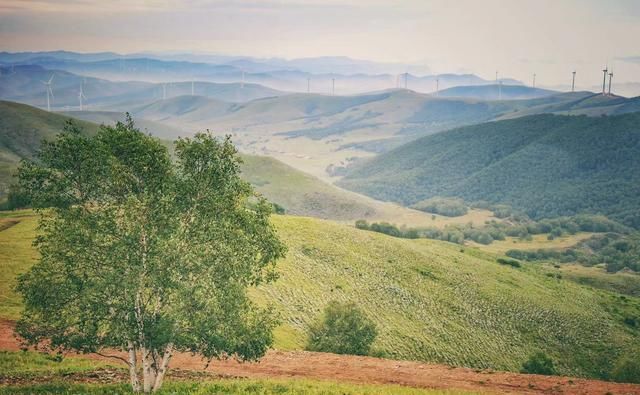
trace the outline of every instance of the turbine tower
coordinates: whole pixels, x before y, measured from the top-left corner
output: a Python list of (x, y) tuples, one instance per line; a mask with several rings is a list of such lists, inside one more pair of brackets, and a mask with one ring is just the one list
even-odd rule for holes
[(47, 111), (51, 112), (50, 111), (50, 99), (54, 97), (51, 86), (54, 78), (54, 74), (52, 74), (49, 80), (45, 82), (46, 81), (41, 81), (46, 87), (46, 91)]
[(332, 96), (336, 95), (335, 94), (335, 78), (332, 78)]
[(436, 77), (436, 96), (438, 96), (439, 92), (439, 79), (440, 78)]
[(576, 73), (575, 69), (572, 73), (572, 79), (571, 92), (574, 92), (575, 90), (575, 81)]
[(532, 87), (535, 88), (536, 76), (536, 72), (535, 74), (534, 72), (533, 77)]
[(79, 93), (78, 91), (79, 107), (80, 111), (83, 111), (83, 99), (87, 100), (86, 99), (86, 97), (83, 92), (83, 85), (81, 82)]
[(502, 85), (502, 81), (499, 81), (498, 86), (498, 100), (502, 100), (501, 93)]
[(245, 72), (243, 69), (242, 74), (241, 85), (241, 89), (244, 88), (245, 78)]
[(162, 87), (163, 91), (163, 98), (161, 99), (166, 100), (166, 83), (163, 83)]
[(611, 92), (612, 82), (613, 73), (612, 70), (609, 74), (609, 80), (608, 91), (608, 95), (611, 96)]
[(407, 89), (408, 74), (406, 71), (404, 74), (405, 79), (404, 77), (404, 88)]
[(194, 90), (195, 92), (194, 86), (194, 82), (192, 79), (191, 84), (191, 96), (194, 96)]
[(605, 91), (606, 85), (606, 81), (608, 70), (608, 66), (606, 66), (605, 69), (601, 70), (603, 71), (603, 79), (602, 94), (605, 95), (606, 93), (606, 89)]
[(311, 80), (309, 76), (307, 79), (307, 93), (310, 93), (310, 80)]

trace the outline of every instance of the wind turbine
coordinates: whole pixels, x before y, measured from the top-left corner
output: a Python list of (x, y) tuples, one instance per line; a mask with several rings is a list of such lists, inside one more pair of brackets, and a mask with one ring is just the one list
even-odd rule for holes
[(162, 87), (163, 91), (163, 100), (166, 100), (166, 83), (163, 83)]
[(613, 73), (612, 70), (609, 74), (609, 82), (608, 91), (608, 95), (611, 96), (611, 92), (612, 82)]
[(407, 89), (408, 73), (409, 72), (405, 72), (404, 75), (405, 79), (404, 84), (405, 91)]
[(572, 81), (571, 92), (574, 92), (575, 90), (575, 81), (576, 73), (575, 69), (572, 73)]
[(83, 99), (87, 100), (86, 99), (86, 97), (83, 92), (83, 84), (81, 83), (79, 92), (78, 93), (79, 105), (80, 111), (83, 111)]
[(40, 80), (46, 87), (46, 91), (47, 109), (50, 113), (50, 99), (54, 97), (51, 86), (55, 74), (52, 74), (49, 80), (45, 82), (45, 81)]
[(332, 96), (335, 96), (335, 78), (332, 78)]
[(307, 93), (310, 93), (310, 80), (311, 80), (309, 76), (307, 79)]
[(194, 96), (194, 82), (192, 78), (191, 85), (191, 96)]
[(502, 81), (499, 81), (498, 86), (498, 100), (501, 100), (502, 99), (501, 94), (502, 85)]
[(605, 95), (606, 93), (605, 86), (606, 88), (606, 79), (608, 71), (608, 66), (606, 66), (605, 69), (602, 70), (604, 75), (603, 78), (603, 83), (602, 94)]
[(533, 73), (533, 76), (532, 87), (535, 88), (536, 77), (536, 73)]
[(439, 92), (439, 79), (440, 78), (436, 77), (436, 96), (438, 96)]

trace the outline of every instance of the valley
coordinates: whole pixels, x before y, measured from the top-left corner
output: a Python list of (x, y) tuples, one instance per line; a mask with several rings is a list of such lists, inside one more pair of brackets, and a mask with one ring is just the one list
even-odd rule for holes
[[(640, 328), (640, 98), (545, 86), (531, 85), (497, 72), (494, 80), (463, 71), (442, 74), (410, 66), (338, 57), (290, 59), (150, 52), (128, 54), (48, 51), (0, 54), (0, 393), (129, 392), (123, 361), (144, 357), (144, 350), (103, 334), (123, 325), (154, 327), (170, 338), (178, 326), (193, 332), (152, 355), (156, 367), (161, 355), (172, 356), (168, 392), (410, 394), (519, 393), (639, 393)], [(145, 292), (112, 299), (136, 312), (93, 328), (90, 317), (67, 333), (92, 333), (66, 357), (21, 350), (13, 329), (24, 331), (30, 304), (85, 290), (84, 269), (119, 275), (124, 284), (140, 269), (137, 286), (152, 294), (165, 289), (172, 296), (145, 299), (158, 310), (140, 310)], [(338, 324), (360, 317), (359, 327), (337, 333), (341, 342), (371, 321), (374, 333), (365, 351), (310, 350), (315, 328), (330, 321), (327, 307), (335, 303), (356, 311)], [(33, 283), (40, 286), (67, 277), (74, 280), (45, 297), (23, 291), (24, 274), (43, 264), (64, 262), (84, 276), (60, 264)], [(39, 156), (69, 126), (79, 154)], [(56, 243), (37, 249), (44, 233), (74, 248), (84, 241), (97, 255), (77, 258), (85, 252), (55, 253)], [(39, 219), (62, 218), (85, 228), (39, 226)], [(259, 363), (240, 363), (219, 350), (227, 348), (251, 361), (264, 356)], [(117, 293), (89, 294), (91, 307)], [(172, 316), (190, 312), (169, 325), (158, 311)], [(215, 273), (218, 277), (198, 288), (193, 285)], [(242, 337), (254, 330), (259, 336), (244, 343)], [(276, 271), (260, 277), (261, 270), (272, 264)], [(21, 162), (34, 166), (17, 175)], [(143, 246), (129, 255), (122, 252), (131, 246)], [(218, 318), (237, 309), (229, 322)], [(180, 324), (199, 318), (193, 328)], [(223, 136), (230, 136), (232, 145), (222, 145)], [(149, 321), (137, 319), (150, 311)]]

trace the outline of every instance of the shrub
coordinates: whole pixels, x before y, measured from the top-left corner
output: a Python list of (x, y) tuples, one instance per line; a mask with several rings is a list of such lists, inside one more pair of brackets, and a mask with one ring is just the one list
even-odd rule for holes
[(634, 383), (640, 383), (640, 360), (634, 357), (630, 356), (624, 356), (618, 360), (613, 369), (610, 376), (613, 381), (621, 382)]
[(368, 355), (371, 346), (377, 335), (377, 331), (374, 323), (353, 303), (342, 303), (335, 301), (331, 301), (326, 307), (322, 315), (310, 328), (308, 341), (306, 349), (310, 351), (314, 351), (329, 352), (339, 354)]
[(521, 263), (515, 259), (499, 258), (498, 257), (497, 262), (503, 265), (506, 265), (511, 266), (515, 268), (519, 268), (521, 267)]
[(421, 201), (413, 205), (413, 208), (423, 211), (442, 215), (450, 217), (455, 217), (467, 214), (468, 209), (463, 200), (458, 198), (449, 198), (435, 197)]
[(552, 359), (543, 352), (536, 352), (535, 354), (531, 355), (527, 361), (522, 365), (521, 373), (533, 374), (552, 375), (557, 374)]

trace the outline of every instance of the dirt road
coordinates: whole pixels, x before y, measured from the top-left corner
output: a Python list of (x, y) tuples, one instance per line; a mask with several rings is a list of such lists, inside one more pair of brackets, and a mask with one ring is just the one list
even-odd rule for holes
[[(218, 374), (243, 377), (266, 378), (270, 377), (289, 378), (304, 378), (362, 383), (397, 384), (415, 387), (441, 389), (457, 389), (493, 393), (524, 394), (640, 394), (640, 385), (615, 383), (555, 376), (527, 375), (514, 373), (485, 371), (408, 361), (398, 361), (368, 357), (349, 356), (301, 351), (287, 352), (273, 350), (269, 352), (259, 363), (239, 363), (232, 361), (219, 361), (212, 363), (207, 370)], [(0, 321), (0, 350), (19, 350), (19, 344), (13, 333), (13, 323), (9, 321)], [(202, 359), (188, 354), (177, 354), (171, 362), (171, 367), (189, 370), (203, 370), (205, 363)], [(90, 358), (104, 359), (95, 355)]]

